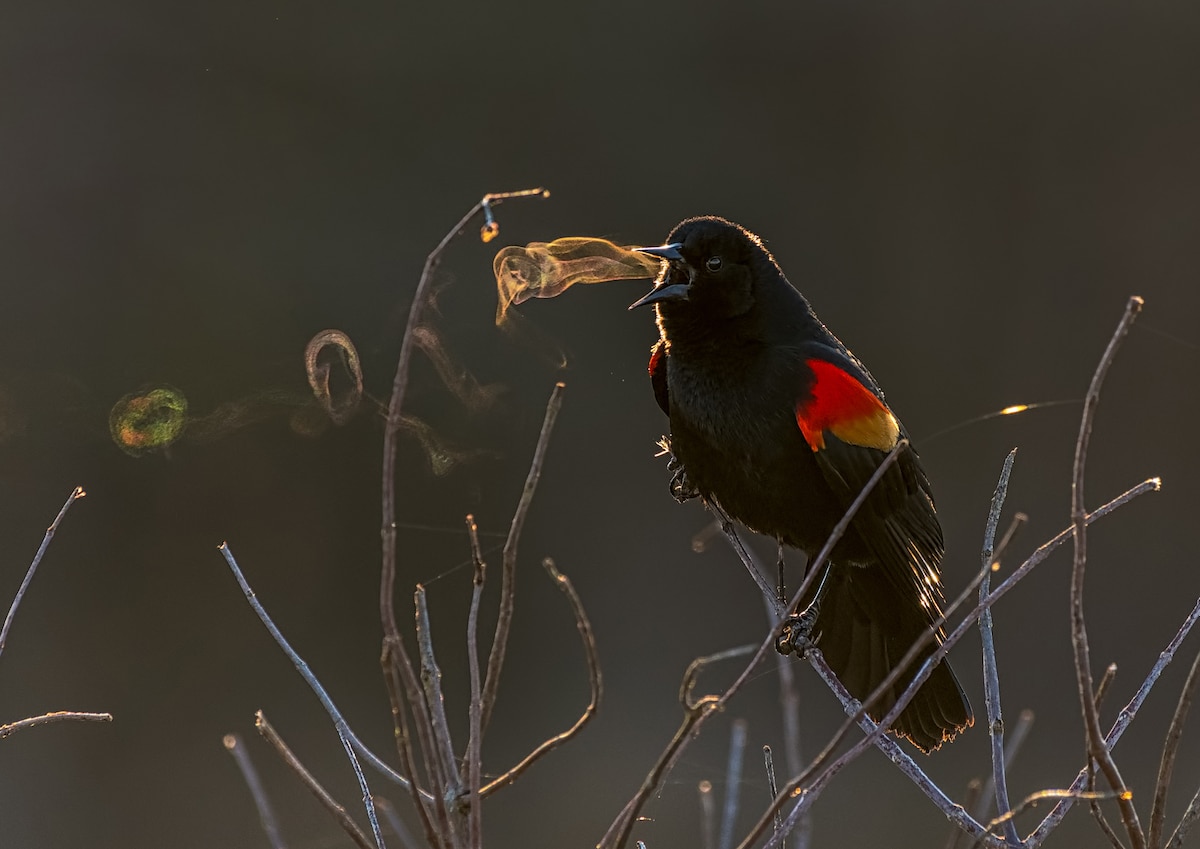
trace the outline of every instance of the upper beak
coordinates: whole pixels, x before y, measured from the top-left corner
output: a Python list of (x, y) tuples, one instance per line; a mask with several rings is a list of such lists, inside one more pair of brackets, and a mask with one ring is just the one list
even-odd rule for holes
[(654, 247), (635, 248), (635, 251), (668, 260), (678, 260), (683, 258), (680, 252), (683, 243), (672, 243)]
[[(665, 300), (687, 300), (690, 283), (674, 283), (657, 286), (644, 296), (630, 305), (630, 309)], [(655, 247), (637, 248), (636, 251), (670, 261), (683, 259), (680, 250), (682, 243), (671, 243)]]

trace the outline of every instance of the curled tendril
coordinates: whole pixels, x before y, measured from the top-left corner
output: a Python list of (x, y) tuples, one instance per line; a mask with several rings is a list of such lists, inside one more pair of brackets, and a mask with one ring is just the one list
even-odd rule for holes
[[(340, 330), (330, 329), (316, 334), (309, 342), (305, 351), (305, 363), (308, 380), (317, 401), (335, 425), (343, 425), (354, 416), (363, 395), (363, 381), (361, 365), (357, 350), (347, 335)], [(322, 352), (329, 347), (336, 349), (345, 371), (354, 385), (336, 399), (330, 387), (331, 369), (330, 363), (321, 359)]]
[(166, 448), (178, 439), (187, 424), (188, 403), (181, 391), (168, 386), (159, 386), (141, 392), (128, 394), (120, 399), (110, 411), (109, 424), (111, 436), (120, 449), (133, 456), (138, 456), (149, 451)]
[(615, 244), (607, 240), (590, 237), (564, 237), (548, 243), (534, 242), (524, 246), (505, 247), (497, 253), (493, 263), (498, 292), (497, 325), (504, 321), (511, 307), (531, 298), (553, 298), (577, 283), (595, 283), (613, 280), (653, 277), (658, 273), (661, 263), (659, 259)]

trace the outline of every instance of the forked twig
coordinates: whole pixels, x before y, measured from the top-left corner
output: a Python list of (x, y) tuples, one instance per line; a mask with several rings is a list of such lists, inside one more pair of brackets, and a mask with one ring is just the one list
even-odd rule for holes
[(377, 849), (384, 849), (384, 843), (368, 784), (363, 773), (350, 738), (349, 726), (327, 692), (303, 659), (295, 651), (284, 637), (252, 590), (237, 563), (227, 543), (222, 542), (219, 548), (247, 600), (269, 632), (317, 696), (333, 721), (336, 730), (346, 752), (362, 792), (363, 801), (372, 829)]
[[(403, 403), (406, 396), (411, 361), (421, 315), (428, 299), (428, 291), (433, 279), (433, 274), (448, 246), (482, 210), (490, 216), (490, 208), (508, 199), (530, 197), (547, 197), (549, 193), (541, 187), (513, 192), (491, 193), (481, 198), (443, 238), (428, 255), (414, 294), (403, 336), (390, 398), (383, 442), (381, 507), (382, 511), (382, 557), (380, 602), (381, 608), (381, 621), (385, 637), (399, 639), (394, 606), (394, 587), (396, 566), (395, 472), (397, 443), (402, 424)], [(403, 647), (397, 642), (397, 651)]]
[(593, 717), (598, 708), (602, 694), (602, 678), (594, 634), (581, 600), (568, 577), (559, 571), (551, 558), (545, 558), (542, 564), (550, 577), (567, 598), (573, 612), (585, 651), (590, 687), (590, 700), (583, 712), (570, 728), (545, 740), (514, 766), (479, 790), (480, 796), (487, 796), (501, 788), (510, 785), (527, 769), (544, 755), (575, 737)]
[(370, 839), (349, 815), (344, 806), (337, 802), (302, 763), (265, 717), (261, 710), (256, 712), (256, 727), (262, 737), (274, 747), (287, 766), (295, 773), (310, 792), (334, 818), (360, 849), (375, 849)]
[(681, 681), (679, 700), (684, 709), (684, 716), (679, 727), (640, 786), (638, 791), (622, 810), (598, 843), (599, 849), (616, 849), (623, 846), (643, 805), (660, 783), (663, 777), (674, 765), (680, 755), (703, 721), (720, 707), (722, 697), (710, 695), (694, 700), (692, 694), (699, 672), (708, 665), (749, 654), (756, 648), (751, 644), (694, 659), (689, 665)]
[(1074, 554), (1071, 587), (1071, 627), (1077, 682), (1085, 729), (1086, 746), (1089, 757), (1094, 758), (1110, 786), (1117, 795), (1120, 812), (1134, 849), (1145, 849), (1146, 839), (1130, 794), (1107, 745), (1100, 724), (1090, 663), (1090, 651), (1083, 608), (1083, 586), (1086, 564), (1086, 509), (1084, 503), (1084, 473), (1091, 433), (1102, 384), (1121, 342), (1143, 306), (1143, 300), (1136, 296), (1129, 299), (1126, 310), (1101, 358), (1086, 395), (1076, 447), (1072, 483), (1072, 502), (1071, 511)]

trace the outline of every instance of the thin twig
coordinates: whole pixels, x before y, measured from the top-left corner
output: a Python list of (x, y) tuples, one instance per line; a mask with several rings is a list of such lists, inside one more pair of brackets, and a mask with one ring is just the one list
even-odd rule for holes
[(462, 779), (468, 794), (466, 802), (469, 806), (467, 842), (470, 849), (479, 849), (482, 845), (482, 809), (480, 792), (482, 783), (482, 747), (481, 680), (478, 650), (478, 616), (486, 574), (486, 565), (482, 558), (477, 525), (473, 515), (467, 515), (466, 523), (473, 564), (472, 592), (467, 624), (467, 642), (470, 692), (469, 709), (469, 738), (464, 759)]
[(559, 382), (555, 386), (548, 401), (541, 430), (522, 492), (510, 526), (510, 531), (503, 550), (499, 611), (492, 645), (489, 656), (481, 703), (481, 729), (485, 733), (495, 704), (513, 613), (517, 554), (520, 537), (540, 476), (550, 437), (561, 405), (565, 384)]
[(256, 714), (256, 728), (266, 741), (270, 743), (291, 770), (295, 773), (310, 792), (335, 819), (361, 849), (375, 849), (370, 839), (361, 829), (341, 804), (336, 801), (304, 765), (303, 765), (260, 710)]
[(276, 815), (263, 787), (259, 776), (240, 736), (234, 733), (224, 735), (223, 742), (226, 749), (231, 755), (239, 769), (251, 795), (259, 815), (261, 825), (273, 849), (286, 849), (286, 844), (282, 837)]
[(59, 525), (74, 502), (87, 494), (82, 487), (77, 486), (72, 491), (45, 533), (43, 540), (36, 553), (11, 604), (0, 632), (0, 654), (4, 650), (11, 627), (17, 610), (48, 547), (56, 532)]
[[(768, 789), (772, 800), (778, 791), (778, 787), (773, 759), (773, 752), (769, 745), (763, 745), (764, 764), (768, 782)], [(782, 827), (782, 816), (777, 812), (775, 819), (775, 829), (777, 833)]]
[[(384, 645), (385, 674), (394, 715), (401, 717), (401, 726), (407, 729), (403, 705), (407, 703), (413, 714), (412, 718), (421, 752), (425, 773), (433, 790), (429, 813), (433, 823), (438, 845), (454, 845), (454, 832), (448, 795), (443, 791), (449, 780), (445, 775), (434, 736), (433, 724), (421, 688), (406, 651), (398, 650), (385, 636)], [(403, 746), (404, 740), (398, 737), (398, 743)]]
[(720, 697), (712, 694), (693, 700), (692, 693), (699, 672), (708, 665), (746, 655), (754, 651), (753, 644), (694, 659), (689, 665), (680, 684), (679, 700), (684, 709), (684, 715), (679, 727), (643, 781), (639, 789), (618, 815), (598, 844), (599, 849), (616, 849), (623, 846), (643, 805), (660, 783), (663, 777), (673, 766), (702, 722), (720, 707)]
[(0, 725), (0, 739), (5, 738), (18, 731), (28, 728), (63, 721), (108, 722), (113, 721), (113, 715), (109, 713), (82, 712), (76, 711), (56, 711), (37, 716), (25, 718), (8, 724)]
[[(1168, 645), (1159, 656), (1134, 696), (1122, 709), (1105, 739), (1106, 747), (1114, 747), (1131, 723), (1165, 668), (1172, 660), (1180, 645), (1200, 618), (1200, 599), (1198, 599), (1191, 612)], [(1037, 849), (1059, 824), (1076, 801), (1070, 797), (1064, 797), (1025, 840), (1026, 849)], [(1070, 788), (1072, 792), (1085, 788), (1089, 769), (1085, 766), (1079, 773)]]
[[(1011, 809), (1008, 794), (1004, 749), (1004, 728), (1000, 697), (1000, 687), (993, 631), (993, 616), (989, 607), (979, 618), (983, 658), (983, 674), (985, 686), (985, 701), (992, 756), (992, 779), (998, 815), (1003, 818)], [(990, 593), (990, 574), (1000, 563), (994, 558), (995, 538), (1017, 449), (1013, 448), (1007, 456), (993, 497), (987, 521), (981, 558), (985, 572), (979, 588), (979, 596), (981, 603)], [(1014, 847), (1020, 844), (1020, 838), (1012, 818), (1004, 818), (1003, 822), (1006, 842)]]
[(1101, 706), (1106, 695), (1117, 674), (1118, 668), (1116, 663), (1110, 663), (1106, 668), (1096, 689), (1095, 701), (1098, 711)]
[(1048, 799), (1093, 800), (1112, 800), (1117, 796), (1110, 792), (1085, 791), (1072, 789), (1063, 790), (1059, 789), (1047, 789), (1030, 794), (1014, 809), (1002, 817), (998, 817), (990, 821), (987, 825), (989, 831), (1005, 821), (1010, 820), (1027, 810), (1036, 806), (1039, 802)]
[(733, 836), (740, 800), (741, 777), (747, 734), (747, 722), (743, 719), (737, 719), (732, 722), (728, 760), (726, 770), (726, 787), (718, 845), (718, 849), (731, 849), (733, 842)]
[(228, 544), (223, 542), (219, 548), (248, 602), (272, 636), (322, 703), (333, 722), (358, 781), (367, 814), (378, 849), (384, 849), (384, 843), (368, 785), (349, 737), (348, 724), (326, 691), (307, 664), (289, 644), (253, 592), (236, 561)]
[(1177, 754), (1188, 712), (1200, 682), (1200, 652), (1198, 652), (1190, 669), (1182, 689), (1164, 741), (1157, 780), (1149, 831), (1149, 846), (1156, 849), (1160, 846), (1166, 810), (1166, 800), (1170, 786), (1175, 759)]
[(703, 780), (698, 783), (698, 789), (701, 817), (701, 849), (716, 849), (716, 827), (715, 804), (711, 782)]
[(427, 257), (413, 297), (401, 345), (389, 403), (383, 443), (381, 514), (382, 559), (380, 601), (382, 626), (385, 637), (394, 638), (396, 650), (403, 650), (396, 621), (394, 605), (394, 587), (396, 568), (395, 472), (397, 443), (402, 424), (402, 410), (407, 390), (411, 360), (422, 312), (428, 301), (428, 292), (433, 280), (433, 274), (448, 246), (477, 214), (507, 199), (525, 197), (547, 197), (548, 193), (541, 187), (522, 191), (488, 194), (481, 198), (442, 239)]
[(1094, 758), (1117, 797), (1122, 819), (1134, 849), (1145, 849), (1146, 838), (1127, 787), (1104, 740), (1095, 699), (1095, 690), (1090, 664), (1090, 648), (1087, 635), (1083, 602), (1083, 589), (1086, 564), (1086, 510), (1084, 502), (1084, 474), (1093, 423), (1103, 381), (1114, 359), (1121, 342), (1143, 306), (1143, 299), (1135, 296), (1129, 299), (1124, 313), (1098, 365), (1086, 395), (1076, 447), (1072, 483), (1071, 515), (1073, 527), (1074, 553), (1071, 587), (1071, 627), (1077, 682), (1086, 735), (1086, 748), (1090, 757)]
[(513, 783), (523, 772), (544, 755), (576, 736), (595, 715), (599, 705), (603, 690), (601, 670), (593, 631), (580, 597), (567, 576), (560, 572), (551, 558), (545, 558), (542, 564), (550, 577), (567, 598), (573, 612), (584, 648), (589, 678), (590, 700), (583, 712), (570, 728), (544, 741), (517, 764), (482, 788), (479, 792), (481, 797), (487, 796), (499, 789)]
[(429, 711), (433, 739), (446, 783), (440, 790), (442, 794), (456, 798), (463, 794), (446, 713), (441, 683), (442, 675), (435, 655), (425, 589), (418, 583), (414, 593), (414, 604), (416, 612), (416, 632), (421, 664), (421, 679), (425, 701)]

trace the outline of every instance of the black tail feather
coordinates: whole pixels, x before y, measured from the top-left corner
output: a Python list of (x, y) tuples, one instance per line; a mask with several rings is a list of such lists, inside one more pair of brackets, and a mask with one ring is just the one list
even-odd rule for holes
[[(931, 624), (925, 611), (908, 600), (897, 600), (879, 568), (834, 565), (825, 587), (814, 629), (815, 640), (832, 670), (856, 699), (866, 699)], [(973, 724), (973, 716), (965, 695), (948, 663), (939, 663), (889, 730), (906, 738), (927, 754)], [(867, 712), (874, 719), (879, 719), (889, 711), (921, 665), (938, 645), (931, 642), (907, 671)]]

